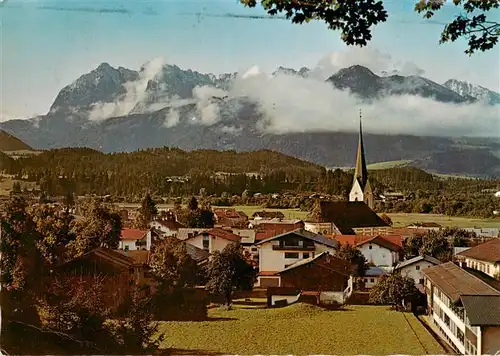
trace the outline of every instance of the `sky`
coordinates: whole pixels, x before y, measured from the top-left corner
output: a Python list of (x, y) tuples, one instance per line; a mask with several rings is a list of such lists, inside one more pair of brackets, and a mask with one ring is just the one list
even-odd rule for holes
[(203, 72), (221, 73), (245, 70), (257, 64), (262, 71), (272, 72), (278, 66), (290, 67), (329, 68), (346, 64), (364, 64), (378, 70), (398, 68), (404, 72), (418, 73), (440, 83), (452, 78), (470, 81), (500, 92), (500, 47), (470, 57), (464, 54), (465, 45), (463, 41), (451, 44), (438, 45), (439, 37), (444, 21), (448, 21), (460, 10), (449, 4), (431, 21), (424, 20), (412, 10), (416, 0), (384, 0), (390, 16), (388, 21), (375, 27), (369, 48), (361, 50), (350, 50), (342, 43), (338, 32), (329, 30), (320, 21), (298, 26), (281, 19), (244, 18), (232, 15), (265, 15), (261, 8), (247, 9), (236, 0), (200, 1), (195, 0), (171, 1), (114, 0), (110, 1), (98, 1), (0, 0), (0, 39), (1, 61), (0, 76), (1, 120), (13, 118), (26, 118), (46, 113), (58, 92), (83, 74), (95, 69), (102, 62), (137, 70), (148, 61), (161, 56), (166, 63)]

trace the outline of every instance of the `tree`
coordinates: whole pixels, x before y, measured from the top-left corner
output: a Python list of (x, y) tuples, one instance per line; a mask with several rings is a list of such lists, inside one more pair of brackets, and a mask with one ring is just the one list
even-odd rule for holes
[(423, 244), (419, 251), (420, 255), (426, 255), (431, 256), (443, 262), (447, 262), (452, 260), (453, 254), (453, 247), (448, 240), (448, 239), (442, 236), (438, 233), (431, 231), (423, 238)]
[(251, 291), (256, 281), (257, 271), (246, 261), (242, 247), (238, 244), (230, 244), (221, 251), (216, 251), (213, 255), (207, 270), (208, 281), (205, 288), (211, 293), (222, 295), (227, 306), (230, 307), (232, 302), (233, 296), (236, 291)]
[(370, 291), (369, 303), (391, 305), (393, 308), (398, 309), (402, 307), (404, 302), (413, 301), (420, 293), (416, 287), (413, 279), (401, 276), (399, 273), (394, 273), (382, 276), (374, 287)]
[(384, 213), (380, 215), (380, 218), (390, 226), (394, 225), (393, 224), (392, 219), (386, 214)]
[(158, 213), (157, 209), (156, 204), (148, 193), (144, 197), (141, 203), (141, 207), (139, 208), (137, 217), (135, 223), (137, 228), (147, 229), (148, 225)]
[(0, 268), (2, 306), (8, 306), (1, 311), (5, 321), (16, 320), (36, 320), (33, 299), (35, 293), (38, 289), (41, 269), (41, 262), (37, 252), (36, 245), (38, 238), (33, 221), (27, 210), (27, 202), (19, 196), (12, 196), (6, 206), (4, 212), (0, 216), (1, 249)]
[(64, 253), (66, 245), (75, 239), (75, 235), (71, 230), (71, 224), (74, 219), (72, 215), (65, 211), (58, 212), (56, 209), (47, 205), (37, 205), (31, 209), (30, 214), (32, 216), (36, 231), (38, 235), (37, 248), (46, 265), (50, 266), (55, 265), (64, 261)]
[(68, 191), (64, 198), (63, 204), (67, 207), (72, 207), (75, 205), (75, 201), (73, 193), (70, 191)]
[(112, 213), (97, 200), (93, 200), (86, 205), (82, 207), (84, 215), (83, 219), (74, 221), (71, 225), (71, 233), (77, 237), (67, 245), (67, 249), (68, 257), (75, 258), (80, 256), (98, 247), (117, 249), (120, 240), (122, 225), (120, 215), (116, 213)]
[[(342, 40), (348, 45), (365, 46), (372, 38), (372, 27), (387, 20), (388, 14), (383, 5), (383, 1), (369, 0), (338, 0), (334, 1), (324, 0), (261, 0), (260, 2), (269, 15), (274, 16), (282, 13), (293, 23), (301, 24), (313, 20), (323, 21), (332, 30), (340, 30)], [(500, 6), (500, 0), (453, 0), (454, 6), (463, 6), (465, 13), (458, 16), (451, 22), (446, 24), (441, 34), (440, 43), (453, 42), (461, 38), (468, 38), (468, 45), (465, 53), (470, 55), (477, 51), (485, 51), (491, 49), (497, 44), (500, 33), (500, 24), (487, 18), (485, 12), (496, 9)], [(437, 10), (441, 9), (445, 0), (416, 0), (415, 11), (422, 14), (425, 19), (431, 19)], [(240, 0), (245, 6), (255, 7), (258, 0)]]
[(405, 239), (404, 244), (404, 252), (406, 259), (414, 257), (419, 256), (420, 251), (424, 243), (423, 239), (424, 239), (423, 235), (419, 234), (413, 234), (413, 235)]
[(338, 257), (347, 261), (351, 264), (355, 266), (354, 276), (359, 277), (364, 276), (369, 267), (368, 262), (360, 250), (353, 246), (348, 244), (341, 246), (338, 253)]
[(151, 272), (157, 281), (158, 285), (158, 289), (160, 293), (168, 293), (175, 289), (182, 288), (195, 285), (198, 279), (198, 269), (197, 264), (188, 253), (185, 244), (176, 238), (167, 238), (159, 244), (155, 246), (151, 254), (149, 265), (151, 269)]
[(14, 182), (13, 185), (11, 193), (11, 195), (18, 195), (22, 193), (21, 186), (19, 182)]
[(197, 199), (193, 196), (190, 200), (188, 204), (188, 208), (190, 211), (194, 211), (198, 210), (198, 203)]

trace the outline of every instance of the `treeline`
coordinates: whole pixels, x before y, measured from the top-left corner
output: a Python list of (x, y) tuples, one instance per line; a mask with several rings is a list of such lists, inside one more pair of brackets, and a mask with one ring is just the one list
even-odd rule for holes
[[(187, 152), (174, 148), (160, 148), (127, 153), (105, 154), (94, 150), (82, 148), (48, 150), (40, 154), (14, 159), (0, 153), (0, 170), (22, 181), (35, 182), (47, 196), (88, 195), (111, 195), (116, 199), (134, 202), (139, 201), (148, 192), (157, 197), (171, 198), (201, 195), (214, 197), (211, 202), (215, 205), (244, 204), (251, 203), (252, 194), (292, 193), (285, 197), (274, 199), (270, 198), (264, 203), (268, 207), (278, 207), (282, 208), (304, 206), (303, 197), (315, 193), (323, 194), (342, 199), (347, 197), (353, 181), (353, 171), (332, 170), (269, 150), (239, 153), (232, 151), (202, 150)], [(378, 202), (376, 207), (379, 212), (400, 212), (437, 213), (450, 215), (490, 217), (498, 208), (492, 193), (485, 194), (483, 190), (500, 189), (500, 180), (442, 178), (413, 167), (400, 167), (390, 169), (369, 171), (370, 181), (375, 194), (382, 194), (388, 191), (400, 192), (409, 199), (386, 203)], [(233, 195), (241, 198), (232, 199)]]

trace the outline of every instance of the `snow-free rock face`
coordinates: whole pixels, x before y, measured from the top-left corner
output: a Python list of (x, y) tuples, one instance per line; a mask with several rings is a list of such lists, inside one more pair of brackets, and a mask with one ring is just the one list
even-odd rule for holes
[(414, 95), (433, 99), (440, 102), (465, 103), (476, 100), (467, 96), (463, 96), (450, 89), (428, 79), (418, 76), (409, 76), (393, 75), (380, 77), (367, 68), (359, 65), (355, 65), (348, 68), (341, 69), (327, 80), (340, 90), (349, 90), (353, 93), (364, 99), (374, 99), (392, 95)]
[(51, 107), (49, 112), (53, 113), (57, 111), (70, 112), (77, 112), (83, 110), (87, 110), (94, 104), (98, 102), (110, 103), (116, 100), (126, 92), (125, 83), (139, 80), (139, 72), (120, 67), (117, 70), (107, 63), (103, 63), (94, 70), (89, 73), (83, 75), (71, 84), (65, 87), (60, 91)]
[(491, 105), (500, 105), (500, 94), (484, 87), (464, 81), (453, 79), (447, 81), (442, 85), (463, 96), (469, 96), (485, 102)]

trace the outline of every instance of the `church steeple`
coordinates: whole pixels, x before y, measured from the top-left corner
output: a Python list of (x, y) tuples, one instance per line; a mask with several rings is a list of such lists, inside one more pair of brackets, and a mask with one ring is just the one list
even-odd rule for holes
[(367, 182), (368, 174), (366, 164), (364, 149), (363, 139), (362, 132), (362, 115), (360, 110), (359, 134), (357, 152), (356, 163), (355, 167), (354, 180), (358, 180), (363, 190)]

